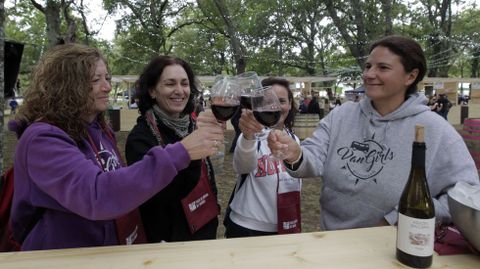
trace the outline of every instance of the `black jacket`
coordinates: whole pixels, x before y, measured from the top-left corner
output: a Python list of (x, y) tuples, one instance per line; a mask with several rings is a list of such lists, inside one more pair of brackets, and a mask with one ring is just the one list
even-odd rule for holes
[[(190, 233), (185, 215), (180, 201), (191, 192), (196, 185), (200, 177), (201, 171), (201, 160), (193, 161), (188, 167), (180, 171), (171, 183), (160, 192), (140, 206), (140, 211), (148, 241), (153, 242), (168, 241), (166, 242), (197, 240), (212, 239), (216, 239), (216, 232), (218, 224), (218, 219), (216, 218), (211, 221), (202, 228), (193, 234)], [(127, 139), (125, 152), (128, 166), (142, 159), (145, 154), (153, 147), (158, 145), (157, 141), (146, 121), (141, 115), (137, 120), (137, 123), (129, 134)], [(161, 123), (159, 123), (158, 128), (163, 137), (164, 144), (170, 144), (182, 140), (170, 129)], [(210, 184), (213, 192), (217, 196), (217, 190), (212, 165), (207, 157), (207, 164), (209, 171)], [(190, 128), (193, 129), (193, 121), (191, 121)]]

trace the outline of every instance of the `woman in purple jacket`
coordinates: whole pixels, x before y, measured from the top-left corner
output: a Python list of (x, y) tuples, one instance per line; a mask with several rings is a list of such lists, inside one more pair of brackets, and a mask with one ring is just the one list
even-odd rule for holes
[(99, 246), (145, 242), (137, 207), (168, 185), (180, 171), (193, 161), (215, 154), (217, 141), (223, 141), (223, 129), (211, 114), (201, 114), (198, 120), (198, 129), (182, 140), (164, 147), (153, 147), (142, 160), (129, 167), (124, 168), (113, 133), (105, 119), (105, 112), (108, 108), (111, 88), (111, 76), (108, 71), (106, 60), (97, 49), (75, 44), (68, 44), (55, 47), (44, 55), (33, 72), (31, 86), (14, 121), (9, 123), (10, 129), (17, 132), (19, 138), (14, 161), (15, 190), (11, 216), (15, 239), (22, 244), (22, 250)]

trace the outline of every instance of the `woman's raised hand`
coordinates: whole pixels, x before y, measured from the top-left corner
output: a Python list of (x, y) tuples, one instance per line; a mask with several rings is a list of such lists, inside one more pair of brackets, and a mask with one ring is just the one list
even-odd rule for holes
[(181, 142), (189, 154), (191, 160), (196, 160), (204, 158), (208, 156), (214, 155), (218, 151), (218, 147), (224, 140), (224, 129), (223, 124), (218, 122), (211, 111), (201, 112), (197, 120), (197, 129), (189, 135), (182, 140)]
[(273, 156), (277, 158), (282, 157), (280, 158), (288, 163), (292, 163), (296, 161), (300, 156), (301, 152), (301, 148), (299, 144), (289, 135), (287, 133), (280, 130), (272, 130), (269, 135), (267, 140), (268, 144)]
[(242, 132), (244, 137), (247, 139), (251, 140), (255, 139), (255, 133), (259, 133), (263, 130), (264, 126), (257, 121), (253, 115), (253, 112), (249, 110), (245, 109), (242, 109), (242, 114), (239, 121), (239, 127)]

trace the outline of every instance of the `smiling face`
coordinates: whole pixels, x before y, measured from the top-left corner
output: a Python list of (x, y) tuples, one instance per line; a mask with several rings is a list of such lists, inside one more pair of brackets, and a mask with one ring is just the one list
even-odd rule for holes
[(94, 103), (92, 111), (88, 116), (88, 120), (89, 122), (93, 121), (98, 114), (107, 110), (109, 106), (109, 93), (111, 90), (111, 76), (108, 72), (107, 67), (104, 61), (100, 59), (97, 61), (94, 74), (91, 81), (92, 86), (92, 90), (90, 96), (94, 99)]
[(406, 72), (399, 56), (395, 54), (386, 47), (378, 46), (372, 50), (367, 59), (363, 73), (363, 80), (367, 96), (371, 98), (375, 106), (379, 105), (382, 106), (386, 105), (392, 108), (395, 108), (401, 105), (405, 99), (405, 94), (408, 88), (415, 80), (418, 74), (418, 68), (410, 72)]
[(190, 83), (185, 69), (180, 65), (175, 64), (173, 65), (169, 65), (165, 67), (154, 89), (149, 91), (151, 97), (156, 100), (156, 103), (163, 112), (173, 117), (179, 117), (181, 112), (184, 110), (188, 102), (190, 94)]
[(272, 87), (276, 94), (280, 102), (281, 110), (281, 115), (280, 119), (278, 123), (279, 126), (283, 126), (286, 118), (287, 117), (291, 107), (291, 102), (288, 97), (288, 91), (284, 86), (277, 84), (273, 84)]

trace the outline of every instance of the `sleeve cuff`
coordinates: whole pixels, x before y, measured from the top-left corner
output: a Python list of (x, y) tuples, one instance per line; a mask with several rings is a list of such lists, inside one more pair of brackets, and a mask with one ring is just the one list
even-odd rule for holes
[(238, 140), (236, 146), (243, 151), (250, 151), (255, 150), (256, 144), (257, 141), (255, 139), (251, 140), (247, 139), (242, 135), (244, 134), (240, 134), (240, 135), (238, 138)]
[(285, 166), (290, 170), (295, 171), (299, 168), (303, 160), (303, 151), (302, 149), (300, 155), (298, 159), (291, 163), (284, 161)]

